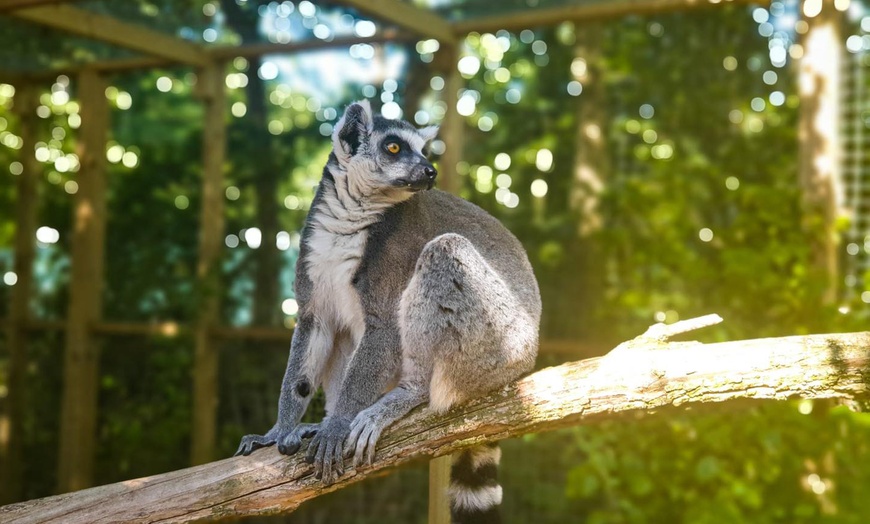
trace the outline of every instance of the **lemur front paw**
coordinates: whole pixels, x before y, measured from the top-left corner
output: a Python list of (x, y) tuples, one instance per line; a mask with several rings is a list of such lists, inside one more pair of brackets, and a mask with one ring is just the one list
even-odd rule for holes
[(266, 434), (262, 435), (252, 434), (243, 436), (239, 446), (234, 455), (235, 456), (243, 455), (244, 456), (250, 455), (250, 453), (260, 448), (267, 447), (275, 444), (278, 431), (277, 426), (273, 426)]
[(357, 467), (365, 463), (371, 465), (374, 461), (376, 445), (383, 431), (389, 424), (385, 419), (377, 404), (362, 411), (356, 416), (351, 424), (351, 429), (345, 449), (347, 455), (353, 454), (353, 466)]
[(338, 417), (327, 417), (321, 424), (320, 428), (308, 447), (307, 461), (314, 464), (315, 470), (315, 477), (322, 480), (326, 485), (333, 482), (344, 473), (343, 454), (345, 440), (350, 432), (350, 419)]
[(278, 437), (278, 449), (281, 454), (288, 455), (294, 455), (300, 448), (302, 443), (302, 439), (310, 438), (316, 435), (321, 424), (307, 423), (302, 424), (298, 424), (291, 430)]

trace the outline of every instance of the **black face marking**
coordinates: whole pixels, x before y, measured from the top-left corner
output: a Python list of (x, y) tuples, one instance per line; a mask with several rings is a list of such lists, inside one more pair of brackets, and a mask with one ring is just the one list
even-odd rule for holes
[(379, 133), (386, 133), (393, 129), (399, 128), (413, 132), (416, 132), (416, 128), (409, 123), (403, 120), (393, 120), (387, 119), (379, 115), (375, 115), (373, 120), (374, 132)]
[(300, 396), (304, 398), (308, 396), (311, 392), (311, 387), (309, 381), (303, 380), (296, 384), (296, 391)]

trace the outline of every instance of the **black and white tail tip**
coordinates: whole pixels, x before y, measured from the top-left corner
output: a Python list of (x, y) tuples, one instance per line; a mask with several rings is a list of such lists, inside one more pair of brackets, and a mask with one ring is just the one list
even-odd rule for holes
[(497, 482), (497, 472), (501, 451), (497, 444), (493, 443), (468, 449), (454, 455), (451, 471), (451, 481), (449, 491), (451, 507), (451, 519), (453, 524), (500, 524), (501, 520), (498, 508), (502, 501), (502, 488)]

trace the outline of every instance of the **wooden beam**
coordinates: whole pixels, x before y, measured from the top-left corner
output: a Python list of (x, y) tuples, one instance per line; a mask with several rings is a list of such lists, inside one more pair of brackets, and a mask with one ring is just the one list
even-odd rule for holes
[(39, 207), (38, 184), (42, 171), (42, 166), (33, 153), (37, 137), (37, 117), (35, 112), (39, 98), (39, 91), (36, 85), (21, 85), (14, 98), (14, 107), (19, 123), (19, 132), (23, 142), (18, 155), (23, 168), (16, 181), (17, 188), (15, 217), (14, 258), (13, 270), (17, 276), (17, 283), (12, 287), (6, 343), (9, 354), (7, 411), (8, 419), (8, 440), (2, 448), (4, 467), (0, 468), (0, 503), (19, 501), (23, 493), (22, 475), (23, 467), (23, 419), (28, 405), (27, 400), (28, 333), (25, 327), (30, 318), (29, 304), (33, 285), (33, 265), (35, 253), (35, 238), (37, 211)]
[(18, 9), (35, 7), (68, 3), (77, 0), (0, 0), (0, 13), (11, 11)]
[(242, 327), (235, 327), (213, 326), (210, 331), (212, 337), (225, 340), (246, 340), (268, 342), (274, 342), (289, 343), (292, 339), (293, 331), (285, 328), (261, 327), (252, 326)]
[(124, 22), (109, 16), (65, 5), (54, 5), (15, 10), (11, 16), (80, 36), (119, 46), (131, 50), (177, 62), (201, 66), (208, 62), (208, 55), (200, 46), (169, 35), (134, 24)]
[(229, 59), (237, 57), (253, 58), (271, 54), (287, 54), (310, 51), (348, 47), (358, 44), (375, 44), (387, 42), (405, 42), (414, 41), (419, 39), (410, 33), (389, 28), (371, 37), (349, 37), (337, 38), (330, 41), (316, 39), (297, 42), (290, 42), (285, 44), (277, 43), (248, 44), (240, 46), (216, 46), (207, 50), (210, 56), (217, 58)]
[(394, 24), (412, 31), (425, 38), (434, 38), (445, 44), (452, 45), (455, 39), (453, 30), (449, 21), (432, 11), (417, 7), (413, 4), (397, 0), (339, 0), (339, 3), (355, 9), (380, 21)]
[(68, 323), (63, 320), (45, 320), (31, 319), (26, 323), (25, 328), (28, 332), (33, 332), (56, 331), (61, 332), (66, 330)]
[[(145, 323), (127, 322), (97, 322), (90, 327), (95, 335), (135, 336), (154, 336), (169, 337), (191, 332), (191, 326), (170, 321), (164, 322)], [(209, 331), (211, 338), (221, 340), (248, 340), (272, 343), (289, 343), (292, 339), (293, 331), (285, 328), (247, 326), (235, 327), (218, 326), (212, 325)], [(539, 342), (539, 354), (554, 355), (570, 359), (589, 358), (603, 354), (606, 349), (603, 345), (566, 339), (546, 339)], [(64, 331), (69, 323), (58, 320), (45, 320), (31, 319), (23, 325), (25, 330), (29, 332)], [(11, 320), (0, 318), (0, 327), (8, 328)]]
[[(387, 28), (377, 35), (370, 37), (356, 37), (338, 38), (330, 41), (314, 40), (300, 42), (251, 44), (236, 46), (221, 45), (204, 49), (210, 60), (226, 60), (238, 57), (252, 58), (273, 54), (289, 54), (347, 47), (357, 44), (376, 44), (386, 42), (410, 42), (418, 39), (410, 33)], [(14, 85), (28, 82), (51, 81), (61, 74), (74, 75), (86, 69), (108, 74), (148, 69), (183, 66), (186, 65), (176, 60), (151, 56), (142, 56), (122, 59), (103, 60), (57, 67), (42, 71), (22, 73), (0, 70), (0, 80)]]
[(193, 375), (193, 414), (191, 460), (194, 465), (205, 463), (213, 460), (216, 437), (218, 354), (210, 330), (217, 322), (219, 314), (220, 292), (219, 260), (223, 244), (224, 222), (224, 167), (226, 151), (226, 104), (224, 62), (217, 62), (200, 71), (198, 87), (205, 106), (203, 133), (203, 169), (199, 248), (197, 270), (198, 290), (200, 299), (199, 314), (194, 332), (195, 344), (195, 355)]
[(15, 71), (4, 69), (0, 70), (0, 82), (9, 84), (17, 87), (21, 87), (27, 84), (32, 84), (51, 80), (56, 77), (56, 75), (52, 76), (46, 71), (29, 72)]
[(102, 308), (102, 294), (104, 275), (104, 246), (106, 213), (105, 148), (109, 123), (109, 108), (104, 94), (107, 83), (97, 72), (87, 71), (78, 76), (77, 91), (81, 106), (81, 125), (78, 142), (78, 154), (82, 165), (77, 177), (79, 189), (75, 196), (73, 223), (70, 289), (65, 343), (64, 380), (62, 406), (58, 486), (60, 493), (89, 487), (92, 483), (96, 433), (96, 422), (99, 378), (98, 373), (99, 351), (90, 326), (100, 320)]
[(0, 13), (12, 11), (20, 9), (62, 4), (69, 3), (79, 0), (0, 0)]
[(631, 15), (645, 15), (703, 7), (715, 7), (731, 4), (744, 4), (759, 3), (758, 0), (721, 0), (717, 1), (705, 0), (599, 0), (592, 2), (577, 3), (558, 7), (537, 9), (525, 9), (500, 15), (475, 17), (453, 23), (452, 27), (458, 36), (463, 36), (471, 32), (483, 33), (488, 32), (493, 33), (502, 29), (510, 31), (557, 25), (563, 22), (570, 21), (578, 22)]
[(178, 336), (182, 331), (185, 328), (176, 322), (156, 322), (152, 323), (118, 322), (102, 322), (92, 326), (92, 331), (94, 335), (107, 336), (134, 336), (157, 337), (165, 337), (170, 338)]
[[(600, 358), (568, 363), (538, 371), (484, 397), (462, 404), (441, 415), (420, 407), (387, 429), (379, 440), (374, 464), (354, 467), (348, 462), (343, 476), (330, 486), (315, 478), (312, 465), (306, 463), (303, 452), (287, 458), (273, 446), (246, 456), (229, 458), (206, 465), (89, 489), (83, 492), (29, 501), (0, 508), (0, 519), (6, 524), (90, 524), (96, 522), (159, 522), (165, 524), (212, 520), (291, 512), (305, 502), (422, 457), (446, 455), (466, 447), (510, 437), (611, 420), (634, 425), (641, 415), (660, 417), (681, 413), (686, 406), (697, 412), (728, 402), (741, 402), (748, 407), (763, 400), (822, 399), (865, 399), (870, 397), (866, 372), (870, 363), (870, 332), (733, 341), (715, 344), (642, 342)], [(796, 455), (787, 459), (798, 468), (804, 459)]]

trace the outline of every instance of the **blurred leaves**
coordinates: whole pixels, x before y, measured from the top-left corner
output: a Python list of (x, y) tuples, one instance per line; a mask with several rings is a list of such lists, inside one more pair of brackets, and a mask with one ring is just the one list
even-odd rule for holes
[[(574, 464), (566, 473), (565, 494), (576, 522), (629, 523), (666, 522), (687, 523), (863, 522), (870, 514), (862, 501), (870, 478), (870, 430), (867, 426), (868, 413), (855, 413), (829, 402), (816, 402), (812, 414), (800, 414), (795, 403), (764, 404), (738, 409), (721, 408), (711, 413), (669, 413), (636, 420), (623, 419), (560, 432), (529, 442), (506, 442), (505, 462), (526, 461), (547, 449), (563, 449), (562, 463)], [(546, 511), (536, 522), (564, 522), (556, 512)], [(525, 501), (506, 499), (505, 506), (522, 505)], [(509, 481), (521, 482), (518, 474), (511, 471)], [(525, 496), (536, 497), (537, 485)], [(554, 482), (553, 473), (545, 473), (548, 482)]]

